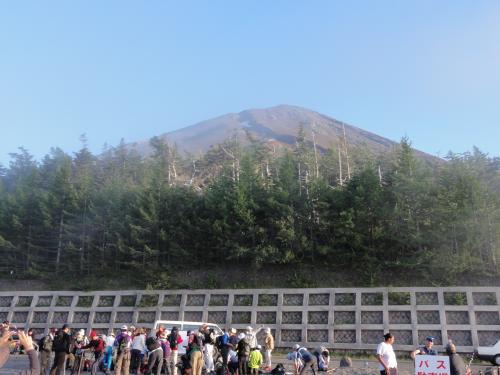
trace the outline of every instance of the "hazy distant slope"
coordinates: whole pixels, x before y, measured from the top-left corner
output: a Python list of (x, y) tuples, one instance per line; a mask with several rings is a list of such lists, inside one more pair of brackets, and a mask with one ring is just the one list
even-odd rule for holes
[[(243, 143), (247, 142), (246, 132), (249, 132), (257, 138), (266, 141), (271, 141), (287, 146), (295, 144), (295, 140), (300, 124), (304, 127), (306, 138), (312, 142), (312, 134), (314, 129), (317, 145), (322, 149), (328, 149), (339, 144), (343, 138), (343, 127), (341, 122), (320, 113), (301, 107), (286, 105), (281, 105), (264, 109), (253, 109), (245, 110), (239, 113), (231, 113), (195, 124), (178, 130), (159, 135), (170, 143), (176, 143), (180, 152), (198, 153), (207, 151), (213, 145), (220, 143), (230, 137), (235, 136)], [(375, 152), (389, 151), (395, 144), (395, 142), (368, 131), (344, 123), (347, 143), (351, 145), (364, 145)], [(149, 155), (150, 149), (148, 141), (141, 141), (130, 145), (142, 154)], [(416, 152), (423, 156), (430, 156), (420, 152)]]

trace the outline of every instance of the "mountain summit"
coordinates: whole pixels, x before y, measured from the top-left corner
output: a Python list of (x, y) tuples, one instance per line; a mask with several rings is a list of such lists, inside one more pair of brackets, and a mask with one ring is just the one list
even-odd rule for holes
[[(208, 120), (174, 131), (158, 136), (170, 144), (176, 144), (180, 152), (195, 154), (206, 152), (210, 147), (218, 144), (231, 137), (235, 137), (243, 144), (248, 142), (248, 133), (256, 139), (279, 146), (288, 147), (295, 145), (295, 139), (301, 126), (303, 127), (307, 141), (313, 142), (313, 133), (316, 144), (320, 150), (335, 148), (345, 139), (348, 145), (364, 146), (376, 153), (388, 151), (394, 147), (395, 142), (375, 134), (337, 120), (312, 110), (296, 106), (283, 105), (262, 109), (251, 109), (236, 113), (231, 113)], [(146, 155), (150, 153), (151, 149), (148, 141), (140, 141), (130, 146), (141, 154)]]

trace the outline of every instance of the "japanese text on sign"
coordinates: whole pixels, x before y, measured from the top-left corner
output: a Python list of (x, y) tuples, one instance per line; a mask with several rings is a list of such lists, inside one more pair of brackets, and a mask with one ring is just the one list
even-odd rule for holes
[(415, 358), (415, 375), (450, 375), (449, 356), (421, 355), (417, 355)]

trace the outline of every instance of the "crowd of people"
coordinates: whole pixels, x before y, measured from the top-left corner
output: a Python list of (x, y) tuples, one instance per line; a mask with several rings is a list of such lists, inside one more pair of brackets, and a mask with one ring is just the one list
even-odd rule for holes
[[(116, 375), (142, 374), (201, 375), (203, 368), (206, 375), (226, 374), (239, 375), (257, 375), (260, 369), (271, 371), (271, 354), (274, 349), (274, 339), (269, 328), (262, 327), (256, 330), (249, 326), (245, 331), (238, 334), (235, 328), (218, 334), (206, 324), (201, 325), (198, 330), (188, 331), (185, 343), (176, 326), (169, 331), (161, 325), (155, 331), (148, 328), (123, 325), (118, 333), (100, 334), (93, 330), (87, 335), (84, 330), (78, 330), (72, 333), (69, 325), (65, 324), (59, 329), (50, 329), (49, 333), (35, 341), (31, 331), (22, 335), (30, 340), (30, 346), (20, 342), (26, 353), (33, 349), (33, 354), (37, 359), (37, 366), (30, 365), (30, 374), (43, 375), (61, 375), (64, 371), (74, 375), (88, 369), (94, 375), (99, 372), (110, 373), (112, 369)], [(2, 337), (10, 339), (13, 334), (7, 321), (1, 327)], [(257, 335), (264, 328), (263, 347), (257, 343)], [(185, 351), (184, 355), (178, 356), (181, 344)], [(92, 358), (88, 358), (90, 353)]]
[[(112, 331), (109, 335), (99, 334), (93, 330), (87, 336), (84, 330), (78, 330), (72, 333), (69, 325), (65, 324), (61, 329), (51, 329), (48, 334), (34, 341), (33, 331), (13, 330), (7, 321), (0, 326), (0, 369), (9, 357), (12, 336), (18, 336), (21, 349), (28, 355), (30, 366), (21, 375), (44, 375), (79, 374), (84, 370), (90, 370), (92, 375), (100, 371), (107, 374), (114, 370), (115, 375), (143, 374), (148, 375), (201, 375), (204, 368), (205, 375), (259, 375), (259, 372), (267, 372), (273, 375), (285, 375), (284, 367), (280, 364), (272, 369), (272, 353), (274, 349), (274, 339), (270, 329), (262, 327), (255, 330), (249, 325), (242, 333), (233, 328), (220, 334), (207, 324), (202, 324), (197, 330), (187, 331), (187, 337), (184, 341), (177, 327), (172, 327), (169, 332), (162, 324), (155, 331), (148, 328), (123, 325), (117, 335)], [(294, 363), (294, 375), (300, 375), (309, 370), (315, 375), (317, 371), (329, 371), (330, 351), (323, 346), (310, 350), (297, 344), (286, 357)], [(381, 375), (397, 375), (397, 361), (393, 346), (396, 337), (388, 332), (384, 337), (384, 341), (379, 344), (376, 352)], [(466, 367), (451, 340), (446, 347), (446, 353), (449, 357), (451, 375), (468, 375)], [(409, 353), (414, 360), (417, 355), (438, 355), (437, 350), (433, 347), (435, 339), (430, 336), (425, 339), (425, 345)], [(258, 343), (257, 335), (262, 329), (265, 333), (262, 340), (263, 346)], [(179, 357), (179, 351), (181, 347), (186, 350)]]

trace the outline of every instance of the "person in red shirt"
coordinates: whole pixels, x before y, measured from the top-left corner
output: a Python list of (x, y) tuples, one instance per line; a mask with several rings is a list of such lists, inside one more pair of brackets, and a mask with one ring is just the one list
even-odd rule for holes
[(105, 343), (103, 339), (97, 335), (95, 331), (92, 331), (91, 334), (90, 341), (88, 345), (82, 347), (82, 349), (92, 348), (95, 358), (95, 360), (91, 368), (91, 375), (96, 375), (98, 367), (104, 359), (104, 355)]

